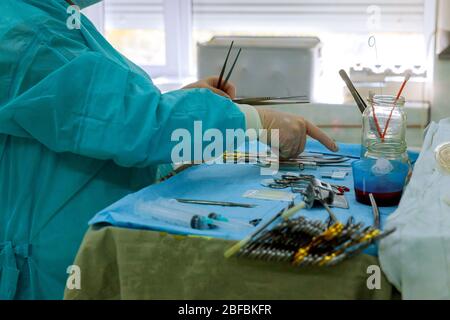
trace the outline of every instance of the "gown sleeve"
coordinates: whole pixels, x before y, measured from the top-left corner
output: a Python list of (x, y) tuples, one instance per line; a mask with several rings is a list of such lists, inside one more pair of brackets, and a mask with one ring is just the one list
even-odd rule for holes
[(36, 139), (54, 152), (70, 152), (89, 157), (105, 160), (112, 160), (120, 166), (131, 167), (142, 167), (154, 164), (171, 163), (171, 150), (179, 141), (172, 141), (172, 133), (177, 129), (184, 129), (193, 135), (195, 122), (200, 121), (202, 132), (214, 128), (225, 134), (226, 129), (245, 129), (245, 117), (238, 107), (228, 99), (219, 96), (206, 89), (180, 90), (163, 94), (154, 86), (149, 78), (109, 59), (97, 52), (87, 51), (59, 67), (40, 81), (0, 107), (0, 122), (3, 126), (2, 131), (14, 135)]

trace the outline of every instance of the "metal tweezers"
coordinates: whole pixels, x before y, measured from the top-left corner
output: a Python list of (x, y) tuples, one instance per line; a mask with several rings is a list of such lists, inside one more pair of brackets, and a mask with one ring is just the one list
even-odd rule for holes
[(313, 162), (317, 164), (318, 165), (330, 165), (337, 164), (345, 162), (349, 160), (349, 158), (342, 156), (326, 156), (328, 157), (320, 156), (305, 156), (301, 155), (296, 158), (281, 160), (280, 159), (280, 163), (284, 163), (288, 164), (290, 163), (294, 164), (304, 162)]
[(301, 95), (303, 96), (297, 96), (275, 97), (251, 97), (234, 99), (233, 102), (240, 104), (257, 105), (263, 105), (286, 104), (305, 104), (310, 102), (307, 96)]
[(232, 41), (228, 51), (222, 68), (219, 76), (217, 88), (222, 91), (228, 82), (235, 67), (238, 59), (241, 53), (242, 49), (240, 48), (231, 67), (231, 68), (223, 83), (222, 84), (224, 74), (228, 63), (228, 60), (234, 44), (234, 41)]

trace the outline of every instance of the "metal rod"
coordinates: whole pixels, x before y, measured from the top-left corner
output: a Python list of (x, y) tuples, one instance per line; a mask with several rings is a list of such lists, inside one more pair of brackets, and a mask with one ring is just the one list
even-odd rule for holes
[(370, 192), (369, 197), (371, 203), (374, 219), (374, 227), (378, 229), (380, 228), (380, 217), (379, 210), (374, 197), (372, 193), (371, 194)]
[(356, 89), (351, 80), (347, 74), (345, 70), (340, 70), (339, 73), (344, 82), (346, 83), (347, 87), (352, 95), (361, 113), (363, 113), (365, 109), (367, 106), (363, 99), (361, 97), (359, 93)]

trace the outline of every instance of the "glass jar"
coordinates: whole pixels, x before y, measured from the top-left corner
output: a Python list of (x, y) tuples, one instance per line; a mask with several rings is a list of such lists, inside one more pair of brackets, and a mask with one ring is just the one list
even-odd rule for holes
[(376, 201), (379, 206), (393, 206), (399, 203), (404, 187), (411, 172), (411, 165), (408, 157), (406, 139), (406, 126), (407, 118), (404, 109), (405, 99), (402, 97), (397, 100), (395, 96), (381, 95), (377, 95), (368, 101), (369, 103), (362, 116), (363, 121), (362, 136), (361, 160), (353, 163), (353, 171), (356, 197), (357, 201), (367, 204), (370, 204), (369, 194), (372, 193)]

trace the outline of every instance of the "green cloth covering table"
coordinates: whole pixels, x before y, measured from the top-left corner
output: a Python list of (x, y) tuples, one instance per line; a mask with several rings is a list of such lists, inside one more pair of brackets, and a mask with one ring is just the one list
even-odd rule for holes
[(378, 265), (378, 258), (367, 255), (361, 255), (344, 262), (333, 268), (298, 268), (280, 263), (271, 263), (237, 258), (225, 259), (222, 252), (234, 242), (224, 240), (195, 237), (176, 236), (158, 232), (111, 227), (90, 228), (83, 241), (74, 264), (81, 268), (81, 289), (65, 290), (65, 299), (259, 299), (392, 299), (392, 287), (382, 273), (381, 280), (381, 288), (372, 290), (367, 289), (368, 265)]

